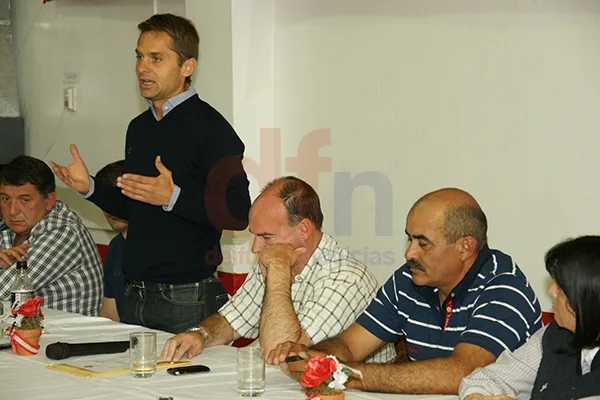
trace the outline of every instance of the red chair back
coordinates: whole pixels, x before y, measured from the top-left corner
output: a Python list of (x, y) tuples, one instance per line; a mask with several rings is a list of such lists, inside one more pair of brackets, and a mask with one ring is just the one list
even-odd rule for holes
[(96, 244), (102, 263), (102, 266), (104, 266), (106, 254), (108, 247), (107, 245), (103, 244)]
[(542, 312), (542, 321), (544, 326), (548, 325), (549, 324), (554, 321), (554, 314), (550, 312)]
[[(247, 274), (238, 274), (220, 271), (218, 271), (218, 275), (226, 291), (231, 295), (235, 294), (245, 281)], [(237, 347), (245, 347), (254, 342), (255, 339), (240, 338), (232, 343), (232, 346)]]

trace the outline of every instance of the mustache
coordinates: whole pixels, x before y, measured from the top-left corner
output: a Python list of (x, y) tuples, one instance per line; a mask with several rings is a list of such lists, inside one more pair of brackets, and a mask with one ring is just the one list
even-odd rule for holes
[(410, 268), (422, 271), (425, 271), (425, 269), (423, 265), (417, 261), (415, 260), (407, 260), (407, 263)]

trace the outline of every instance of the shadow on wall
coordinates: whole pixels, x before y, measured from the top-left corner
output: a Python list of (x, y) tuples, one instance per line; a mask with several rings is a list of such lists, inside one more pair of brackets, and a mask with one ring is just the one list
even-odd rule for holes
[[(80, 0), (62, 0), (55, 3), (58, 17), (78, 17), (128, 21), (141, 22), (141, 20), (150, 17), (154, 12), (154, 6), (152, 1), (146, 0), (129, 0), (125, 2), (121, 0), (87, 0), (83, 2)], [(164, 0), (157, 3), (158, 9), (158, 13), (170, 13), (185, 16), (186, 14), (185, 0)]]

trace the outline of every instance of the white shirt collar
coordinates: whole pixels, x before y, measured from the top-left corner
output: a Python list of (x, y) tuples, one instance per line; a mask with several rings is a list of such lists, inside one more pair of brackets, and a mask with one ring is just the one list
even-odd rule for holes
[(581, 359), (582, 369), (582, 375), (585, 374), (589, 373), (591, 370), (592, 363), (596, 355), (600, 349), (600, 347), (596, 347), (594, 348), (586, 348), (582, 349)]

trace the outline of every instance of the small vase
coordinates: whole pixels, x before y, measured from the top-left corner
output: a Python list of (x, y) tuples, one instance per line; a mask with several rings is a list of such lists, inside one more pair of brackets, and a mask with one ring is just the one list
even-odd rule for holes
[[(26, 356), (36, 355), (40, 347), (39, 344), (40, 337), (42, 333), (42, 328), (35, 328), (37, 329), (16, 330), (15, 334), (17, 335), (24, 341), (29, 345), (29, 350), (25, 347), (17, 342), (15, 346), (15, 353), (19, 355)], [(35, 349), (35, 352), (30, 351)]]
[(338, 394), (328, 395), (324, 395), (320, 394), (319, 396), (321, 400), (344, 400), (345, 398), (345, 394), (346, 393), (342, 392)]

